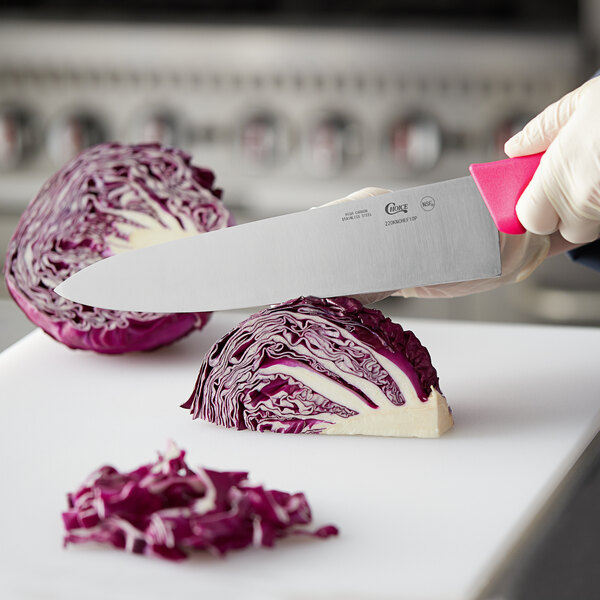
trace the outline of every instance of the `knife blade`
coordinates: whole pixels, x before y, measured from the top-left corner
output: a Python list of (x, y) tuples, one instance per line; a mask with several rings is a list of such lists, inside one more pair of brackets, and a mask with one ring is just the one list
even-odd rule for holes
[(59, 295), (82, 304), (109, 309), (160, 313), (197, 312), (234, 309), (273, 304), (300, 296), (326, 297), (388, 291), (411, 287), (495, 277), (501, 274), (498, 227), (519, 228), (513, 206), (536, 168), (539, 158), (527, 157), (470, 166), (471, 176), (421, 186), (372, 197), (274, 217), (118, 254), (95, 263), (74, 274), (55, 289)]

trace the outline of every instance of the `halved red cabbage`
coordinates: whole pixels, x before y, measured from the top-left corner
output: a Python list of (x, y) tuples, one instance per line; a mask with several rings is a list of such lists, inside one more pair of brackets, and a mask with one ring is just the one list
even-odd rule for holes
[(310, 506), (302, 493), (289, 494), (250, 483), (246, 472), (222, 472), (199, 468), (193, 471), (185, 461), (185, 452), (171, 444), (164, 455), (158, 455), (158, 460), (130, 472), (121, 473), (111, 466), (104, 466), (92, 473), (77, 491), (67, 495), (69, 509), (62, 516), (66, 532), (64, 543), (100, 542), (133, 553), (155, 556), (176, 561), (186, 558), (191, 550), (205, 550), (216, 555), (223, 555), (232, 550), (253, 546), (272, 547), (278, 538), (293, 535), (306, 535), (323, 538), (338, 534), (338, 529), (330, 524), (314, 530), (306, 529), (312, 520)]
[(377, 310), (364, 308), (359, 301), (345, 297), (326, 299), (303, 297), (265, 309), (242, 322), (212, 346), (203, 360), (193, 393), (183, 407), (190, 410), (193, 418), (201, 418), (225, 427), (285, 433), (363, 434), (370, 435), (437, 437), (453, 426), (452, 414), (439, 387), (439, 380), (428, 351), (411, 331), (406, 331)]
[(52, 290), (73, 273), (101, 259), (122, 251), (225, 227), (233, 223), (232, 217), (221, 200), (221, 190), (214, 188), (214, 175), (210, 170), (194, 166), (186, 152), (153, 144), (129, 145), (106, 143), (85, 150), (48, 180), (24, 212), (9, 244), (5, 268), (5, 279), (10, 294), (32, 322), (69, 347), (108, 353), (147, 350), (169, 343), (205, 325), (210, 313), (164, 314), (112, 311), (80, 305), (59, 296)]

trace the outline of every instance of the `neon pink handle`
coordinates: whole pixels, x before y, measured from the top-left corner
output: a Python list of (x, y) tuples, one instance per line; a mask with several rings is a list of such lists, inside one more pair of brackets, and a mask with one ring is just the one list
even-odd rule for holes
[(507, 159), (486, 163), (472, 164), (469, 168), (471, 174), (499, 231), (509, 234), (522, 234), (526, 231), (517, 218), (515, 207), (519, 198), (531, 180), (540, 162), (543, 153), (532, 155)]

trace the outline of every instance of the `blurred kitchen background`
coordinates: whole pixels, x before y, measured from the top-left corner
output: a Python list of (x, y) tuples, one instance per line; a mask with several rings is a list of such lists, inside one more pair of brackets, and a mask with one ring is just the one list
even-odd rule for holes
[[(104, 140), (157, 141), (181, 147), (192, 153), (197, 163), (215, 170), (225, 201), (241, 222), (316, 206), (366, 186), (400, 188), (466, 175), (469, 163), (503, 158), (503, 142), (541, 109), (588, 78), (600, 65), (600, 0), (271, 0), (43, 0), (4, 0), (0, 5), (0, 244), (3, 254), (20, 214), (46, 178), (82, 148)], [(387, 300), (380, 307), (396, 315), (501, 321), (600, 325), (600, 275), (559, 256), (549, 260), (525, 283), (472, 297), (448, 300)], [(12, 313), (0, 323), (5, 328), (16, 316)], [(0, 298), (8, 299), (4, 286)]]

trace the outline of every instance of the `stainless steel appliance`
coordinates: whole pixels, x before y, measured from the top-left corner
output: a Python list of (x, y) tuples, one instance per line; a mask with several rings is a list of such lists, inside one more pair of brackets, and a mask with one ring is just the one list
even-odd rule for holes
[[(211, 21), (133, 23), (123, 16), (98, 21), (90, 18), (78, 22), (6, 16), (0, 26), (0, 242), (4, 248), (20, 212), (48, 176), (80, 149), (101, 140), (145, 141), (156, 140), (188, 149), (199, 163), (215, 169), (226, 200), (241, 221), (308, 208), (372, 184), (393, 189), (465, 175), (469, 163), (500, 158), (503, 141), (543, 107), (577, 85), (589, 72), (587, 49), (572, 21), (546, 28), (488, 26), (490, 21), (459, 28), (445, 12), (432, 27), (402, 19), (410, 3), (404, 2), (385, 24), (381, 19), (329, 19), (313, 6), (309, 22), (228, 19), (224, 9)], [(524, 309), (500, 294), (421, 307), (402, 302), (402, 310), (448, 317), (525, 320), (549, 318)], [(493, 17), (493, 2), (481, 4), (485, 16)], [(474, 3), (457, 3), (463, 10)]]

